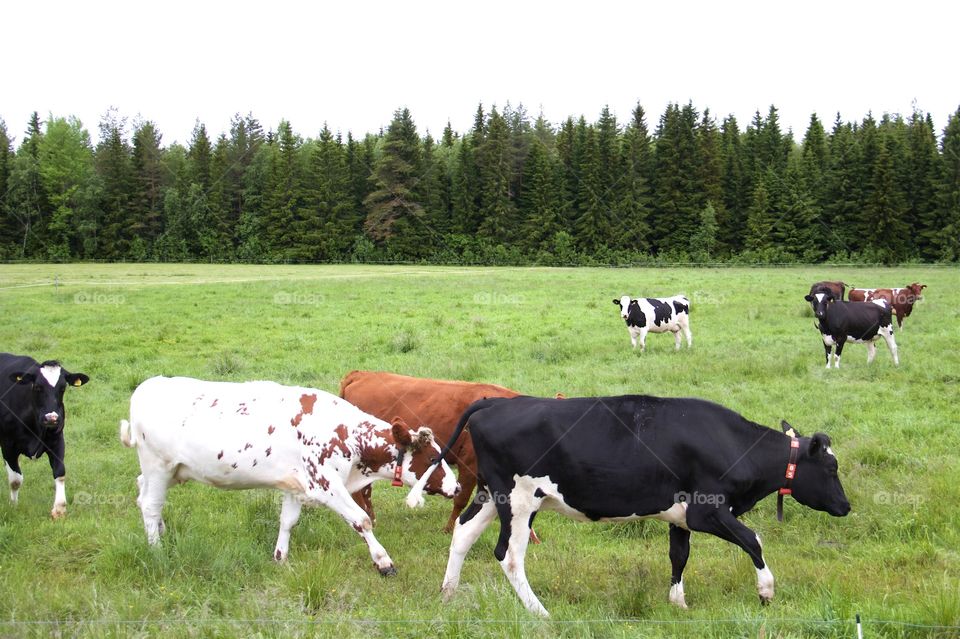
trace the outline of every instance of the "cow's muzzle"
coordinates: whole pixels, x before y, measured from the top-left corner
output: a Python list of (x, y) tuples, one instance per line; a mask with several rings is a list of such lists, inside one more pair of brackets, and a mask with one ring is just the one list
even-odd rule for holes
[(51, 412), (44, 415), (42, 421), (42, 425), (48, 427), (55, 427), (59, 425), (61, 420), (59, 414), (55, 412)]

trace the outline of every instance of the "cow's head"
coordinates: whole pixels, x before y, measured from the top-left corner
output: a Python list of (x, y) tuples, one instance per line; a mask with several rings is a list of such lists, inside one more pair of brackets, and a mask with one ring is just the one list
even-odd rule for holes
[(922, 284), (915, 282), (906, 287), (908, 295), (907, 303), (914, 303), (918, 301), (922, 300), (922, 289), (927, 286)]
[(81, 386), (89, 381), (89, 377), (81, 373), (69, 373), (56, 361), (50, 360), (24, 371), (11, 373), (10, 380), (20, 386), (29, 387), (32, 412), (35, 418), (35, 426), (39, 429), (55, 429), (62, 428), (65, 418), (65, 411), (63, 401), (64, 392), (68, 386)]
[(440, 456), (441, 450), (437, 444), (430, 428), (423, 426), (418, 429), (410, 429), (402, 418), (396, 416), (392, 423), (392, 433), (397, 446), (404, 451), (400, 478), (404, 485), (424, 490), (429, 494), (439, 494), (451, 499), (460, 489), (456, 477), (446, 462), (441, 460), (440, 464), (434, 464)]
[(817, 433), (810, 437), (803, 437), (792, 428), (787, 422), (783, 421), (780, 425), (786, 434), (798, 437), (800, 445), (795, 474), (792, 485), (792, 496), (800, 503), (811, 508), (829, 513), (834, 516), (845, 516), (851, 509), (838, 476), (838, 462), (830, 446), (830, 439), (826, 434)]
[(630, 296), (625, 295), (618, 299), (613, 299), (613, 304), (619, 306), (621, 317), (626, 320), (629, 315), (631, 306), (637, 304), (637, 300), (631, 300)]
[(811, 303), (815, 316), (822, 321), (824, 319), (828, 308), (836, 299), (832, 293), (823, 291), (806, 295), (804, 299)]

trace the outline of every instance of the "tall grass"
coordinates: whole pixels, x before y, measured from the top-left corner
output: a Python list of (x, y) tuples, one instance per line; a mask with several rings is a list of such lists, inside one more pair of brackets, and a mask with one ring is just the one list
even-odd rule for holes
[[(68, 518), (50, 522), (53, 484), (48, 465), (23, 460), (25, 482), (17, 508), (0, 498), (0, 635), (277, 636), (667, 636), (850, 637), (853, 614), (862, 613), (869, 636), (957, 636), (960, 613), (957, 471), (960, 359), (960, 278), (948, 269), (540, 269), (334, 266), (0, 265), (0, 350), (62, 360), (68, 370), (90, 374), (91, 384), (67, 391)], [(787, 501), (785, 523), (776, 523), (772, 498), (743, 518), (760, 535), (778, 586), (775, 602), (764, 609), (757, 602), (752, 565), (740, 550), (715, 538), (695, 534), (685, 580), (689, 610), (680, 612), (667, 603), (670, 569), (666, 526), (657, 522), (581, 525), (546, 512), (536, 520), (543, 543), (527, 552), (530, 583), (554, 616), (544, 621), (528, 616), (491, 555), (498, 527), (492, 524), (467, 557), (460, 593), (446, 606), (438, 595), (450, 538), (440, 531), (451, 505), (435, 498), (421, 511), (406, 510), (403, 491), (377, 484), (378, 537), (398, 565), (396, 579), (379, 577), (361, 540), (330, 510), (308, 510), (293, 533), (289, 563), (277, 565), (271, 559), (279, 518), (279, 496), (269, 491), (227, 492), (192, 484), (171, 488), (165, 512), (168, 533), (159, 548), (147, 548), (136, 500), (137, 455), (117, 443), (117, 423), (127, 415), (130, 391), (143, 379), (159, 374), (231, 380), (268, 379), (337, 391), (340, 377), (356, 367), (499, 383), (531, 394), (602, 395), (640, 393), (711, 398), (771, 427), (786, 419), (804, 433), (829, 432), (854, 512), (839, 520)], [(841, 370), (823, 370), (823, 348), (802, 299), (811, 282), (830, 276), (861, 285), (929, 284), (923, 301), (897, 334), (902, 364), (896, 369), (883, 345), (869, 367), (863, 345), (847, 345)], [(691, 297), (694, 346), (674, 353), (672, 336), (649, 335), (645, 355), (633, 350), (611, 299), (623, 295), (676, 295)]]

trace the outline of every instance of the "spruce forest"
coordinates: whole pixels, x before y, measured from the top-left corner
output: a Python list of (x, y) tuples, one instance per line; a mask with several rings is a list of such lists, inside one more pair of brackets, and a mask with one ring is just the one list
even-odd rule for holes
[(604, 107), (595, 121), (571, 118), (557, 125), (507, 104), (503, 109), (478, 107), (471, 130), (457, 133), (448, 125), (438, 139), (419, 131), (409, 110), (398, 108), (386, 130), (356, 138), (325, 127), (314, 137), (303, 137), (285, 120), (269, 131), (251, 115), (233, 117), (226, 133), (213, 140), (199, 121), (188, 145), (164, 144), (162, 132), (148, 119), (129, 124), (113, 110), (103, 116), (96, 145), (78, 118), (32, 116), (19, 140), (0, 119), (0, 260), (72, 261), (337, 262), (416, 262), (446, 264), (614, 265), (668, 263), (855, 263), (956, 262), (960, 257), (960, 108), (939, 130), (929, 114), (866, 116), (862, 121), (825, 124), (814, 114), (801, 140), (782, 130), (775, 106), (743, 126), (731, 115), (718, 122), (708, 110), (672, 103), (653, 125), (639, 104), (624, 123)]

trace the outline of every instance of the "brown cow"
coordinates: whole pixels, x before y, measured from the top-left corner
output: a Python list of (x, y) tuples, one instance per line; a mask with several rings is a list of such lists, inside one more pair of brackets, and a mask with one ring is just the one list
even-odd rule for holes
[(849, 293), (849, 301), (869, 301), (884, 300), (889, 305), (896, 316), (899, 329), (902, 330), (903, 319), (911, 314), (913, 306), (916, 302), (922, 300), (922, 289), (927, 286), (916, 282), (902, 288), (878, 288), (874, 289), (858, 288), (850, 288)]
[[(419, 378), (384, 372), (352, 371), (341, 380), (340, 396), (364, 411), (382, 419), (384, 415), (389, 415), (388, 419), (401, 418), (412, 426), (429, 425), (437, 441), (446, 442), (450, 437), (460, 417), (472, 402), (489, 397), (514, 397), (521, 394), (499, 385)], [(453, 509), (444, 531), (451, 532), (460, 513), (469, 502), (476, 484), (477, 462), (470, 437), (461, 437), (446, 458), (449, 463), (458, 467), (461, 490), (454, 499)], [(355, 500), (374, 519), (369, 487), (353, 495)]]
[(819, 292), (829, 292), (837, 300), (842, 301), (847, 284), (841, 281), (822, 281), (813, 284), (810, 289), (810, 296), (812, 296)]

